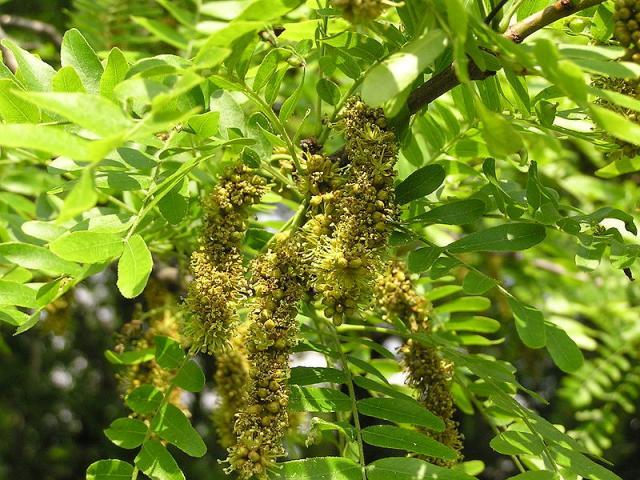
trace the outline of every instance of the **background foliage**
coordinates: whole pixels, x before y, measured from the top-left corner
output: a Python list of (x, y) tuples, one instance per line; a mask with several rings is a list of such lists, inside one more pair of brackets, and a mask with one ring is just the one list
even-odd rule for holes
[[(176, 331), (162, 331), (158, 309), (180, 320), (190, 252), (195, 249), (202, 216), (201, 202), (227, 164), (238, 158), (251, 167), (259, 166), (274, 187), (260, 205), (245, 242), (245, 255), (254, 256), (302, 203), (292, 189), (292, 159), (301, 156), (298, 141), (314, 135), (333, 154), (344, 142), (334, 125), (341, 105), (356, 91), (365, 101), (383, 106), (400, 138), (397, 197), (404, 209), (392, 240), (393, 249), (419, 278), (418, 291), (433, 303), (431, 339), (456, 366), (454, 394), (464, 440), (464, 463), (441, 478), (515, 478), (518, 463), (527, 469), (555, 471), (564, 478), (618, 479), (637, 479), (640, 438), (637, 410), (640, 387), (638, 285), (630, 280), (636, 267), (639, 157), (620, 146), (638, 143), (640, 128), (632, 121), (639, 99), (617, 93), (615, 80), (637, 80), (640, 66), (620, 59), (625, 50), (612, 38), (614, 2), (599, 2), (517, 44), (495, 32), (548, 6), (547, 0), (508, 1), (488, 26), (483, 21), (495, 5), (490, 1), (415, 0), (387, 10), (380, 19), (353, 25), (323, 1), (160, 1), (76, 0), (72, 2), (4, 1), (1, 12), (49, 22), (65, 33), (64, 39), (2, 24), (19, 71), (0, 70), (0, 238), (0, 392), (0, 457), (0, 478), (82, 479), (89, 464), (108, 457), (132, 463), (137, 454), (160, 458), (163, 447), (146, 441), (147, 425), (131, 423), (121, 430), (142, 429), (137, 443), (111, 423), (130, 414), (132, 404), (123, 402), (130, 367), (116, 364), (146, 361), (151, 384), (162, 377), (167, 400), (179, 406), (165, 414), (180, 422), (183, 437), (161, 436), (187, 479), (224, 477), (217, 460), (226, 456), (209, 415), (216, 402), (215, 359), (198, 354), (206, 385), (175, 343)], [(364, 460), (335, 438), (331, 423), (341, 401), (367, 398), (388, 380), (406, 394), (393, 352), (402, 343), (400, 325), (381, 324), (379, 314), (368, 311), (363, 320), (338, 327), (343, 354), (356, 356), (345, 372), (356, 379), (352, 390), (308, 385), (305, 374), (339, 385), (327, 370), (303, 370), (327, 366), (310, 310), (300, 311), (306, 343), (295, 356), (294, 387), (320, 403), (315, 435), (325, 441), (306, 445), (309, 417), (288, 440), (290, 459), (334, 456), (344, 447), (345, 460), (303, 464), (313, 473), (328, 468), (349, 478), (361, 478), (353, 460), (367, 461), (370, 480), (423, 466), (396, 456), (420, 448), (365, 436)], [(410, 92), (451, 63), (462, 81), (409, 120), (418, 98)], [(121, 326), (142, 318), (164, 337), (135, 339), (140, 356), (127, 359), (117, 346), (129, 340)], [(390, 418), (361, 412), (362, 429), (375, 428)], [(554, 479), (553, 473), (530, 473), (517, 479)], [(477, 69), (501, 71), (477, 82)], [(156, 478), (181, 478), (174, 472), (155, 472)], [(289, 463), (285, 474), (294, 475), (302, 463)], [(314, 410), (298, 398), (298, 409)], [(168, 349), (180, 362), (166, 359)], [(137, 449), (119, 449), (125, 441)]]

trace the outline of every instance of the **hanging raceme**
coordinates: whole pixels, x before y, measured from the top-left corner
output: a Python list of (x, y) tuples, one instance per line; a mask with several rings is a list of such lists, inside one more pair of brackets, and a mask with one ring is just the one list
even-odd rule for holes
[(247, 479), (255, 475), (263, 479), (268, 469), (274, 465), (274, 460), (285, 453), (282, 442), (289, 426), (289, 416), (287, 409), (289, 398), (289, 353), (298, 341), (297, 306), (306, 289), (308, 274), (302, 261), (302, 243), (299, 235), (295, 233), (277, 238), (274, 246), (252, 262), (252, 282), (255, 292), (248, 321), (247, 345), (249, 368), (249, 379), (247, 390), (246, 406), (238, 413), (234, 428), (238, 443), (229, 448), (229, 472), (236, 471), (240, 478)]
[(266, 189), (266, 181), (243, 164), (237, 164), (229, 169), (220, 179), (218, 184), (204, 202), (203, 230), (200, 237), (200, 247), (191, 255), (191, 269), (194, 278), (189, 287), (189, 294), (186, 300), (186, 307), (190, 313), (185, 321), (184, 332), (193, 352), (203, 351), (209, 353), (213, 353), (227, 346), (239, 321), (237, 313), (237, 301), (248, 293), (248, 286), (246, 282), (241, 250), (251, 206), (257, 203)]
[[(458, 453), (458, 458), (453, 461), (429, 457), (428, 461), (440, 465), (451, 466), (462, 460), (463, 439), (458, 429), (458, 423), (454, 420), (455, 408), (450, 390), (453, 377), (453, 365), (441, 357), (435, 348), (427, 347), (410, 338), (402, 347), (403, 362), (407, 376), (407, 383), (418, 393), (419, 399), (426, 409), (438, 416), (446, 423), (443, 432), (429, 432), (432, 437)], [(430, 306), (425, 298), (416, 292), (406, 268), (395, 259), (387, 263), (385, 271), (376, 279), (376, 296), (378, 305), (388, 320), (399, 319), (414, 333), (428, 334), (431, 330), (429, 319)]]

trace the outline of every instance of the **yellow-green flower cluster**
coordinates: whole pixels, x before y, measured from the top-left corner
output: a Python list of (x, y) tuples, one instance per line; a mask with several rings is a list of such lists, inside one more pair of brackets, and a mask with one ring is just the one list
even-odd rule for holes
[(216, 355), (216, 369), (214, 377), (220, 399), (220, 404), (213, 414), (213, 420), (217, 430), (219, 442), (225, 449), (236, 444), (237, 438), (234, 432), (234, 426), (236, 414), (246, 407), (247, 395), (247, 387), (249, 380), (249, 363), (247, 357), (246, 344), (247, 340), (246, 329), (240, 327), (230, 343), (230, 348), (223, 350)]
[[(173, 295), (152, 279), (144, 293), (146, 310), (139, 303), (136, 307), (136, 314), (132, 320), (124, 324), (116, 337), (116, 345), (114, 350), (118, 353), (129, 351), (140, 351), (148, 349), (154, 349), (154, 337), (160, 335), (180, 340), (179, 324), (175, 316), (175, 304)], [(116, 374), (121, 392), (125, 396), (141, 385), (150, 384), (164, 391), (172, 380), (173, 373), (163, 369), (153, 360), (125, 366)], [(181, 389), (172, 389), (171, 402), (183, 408), (180, 399)]]
[(627, 49), (626, 58), (635, 62), (640, 63), (640, 0), (616, 0), (614, 18), (615, 22), (614, 27), (614, 37)]
[(380, 16), (385, 9), (389, 7), (390, 3), (384, 0), (332, 0), (332, 4), (341, 10), (345, 18), (354, 23), (358, 23), (370, 20), (373, 20)]
[[(638, 99), (640, 98), (640, 81), (637, 79), (624, 79), (600, 76), (593, 80), (592, 85), (598, 88), (611, 90)], [(608, 109), (620, 114), (633, 122), (640, 124), (640, 119), (637, 112), (635, 111), (601, 99), (596, 102)], [(619, 153), (627, 157), (632, 158), (640, 154), (640, 147), (631, 143), (618, 139), (613, 140), (620, 148)]]
[[(427, 409), (441, 418), (445, 424), (444, 432), (428, 432), (434, 439), (450, 447), (459, 453), (462, 449), (462, 438), (454, 417), (455, 409), (450, 391), (450, 387), (453, 376), (453, 365), (443, 359), (435, 349), (427, 347), (413, 340), (408, 340), (402, 348), (404, 365), (408, 376), (407, 383), (419, 393), (419, 400)], [(430, 307), (427, 301), (416, 292), (408, 274), (400, 263), (391, 262), (384, 273), (376, 281), (376, 296), (379, 306), (387, 318), (393, 317), (402, 320), (412, 332), (426, 333), (430, 331), (428, 316)], [(430, 462), (442, 465), (449, 465), (457, 463), (461, 457), (454, 461), (448, 461), (429, 457)]]
[(238, 322), (238, 317), (236, 312), (238, 299), (247, 292), (247, 287), (242, 260), (241, 246), (243, 241), (251, 206), (259, 202), (266, 189), (266, 181), (243, 164), (238, 164), (225, 173), (204, 204), (203, 229), (200, 238), (200, 247), (191, 255), (191, 270), (194, 278), (189, 288), (189, 292), (186, 302), (189, 315), (184, 328), (185, 335), (190, 342), (192, 351), (203, 351), (211, 353), (225, 347), (228, 343)]
[(295, 233), (292, 237), (280, 237), (274, 247), (254, 261), (252, 281), (255, 292), (255, 300), (249, 315), (247, 343), (249, 366), (249, 378), (245, 408), (240, 411), (235, 424), (236, 444), (229, 449), (229, 470), (237, 472), (240, 478), (245, 479), (255, 476), (265, 478), (267, 469), (274, 464), (276, 458), (285, 454), (282, 440), (288, 429), (289, 421), (287, 410), (289, 398), (288, 378), (290, 370), (288, 360), (292, 348), (297, 342), (297, 304), (304, 294), (308, 280), (301, 253), (303, 244)]
[[(342, 122), (346, 141), (344, 159), (331, 161), (331, 167), (322, 170), (338, 174), (342, 180), (329, 182), (331, 189), (325, 192), (319, 188), (319, 194), (311, 199), (313, 221), (324, 226), (324, 235), (318, 237), (316, 249), (313, 253), (313, 287), (325, 307), (325, 315), (333, 319), (336, 324), (341, 324), (344, 314), (348, 316), (355, 313), (357, 304), (369, 288), (373, 273), (380, 267), (380, 254), (384, 251), (393, 223), (397, 217), (393, 183), (397, 149), (395, 136), (387, 127), (386, 120), (381, 109), (372, 109), (356, 97), (347, 102), (343, 111)], [(314, 201), (320, 195), (321, 201)]]

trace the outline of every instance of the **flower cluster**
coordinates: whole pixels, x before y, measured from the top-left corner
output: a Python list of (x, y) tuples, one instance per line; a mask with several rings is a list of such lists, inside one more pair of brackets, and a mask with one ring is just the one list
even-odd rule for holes
[(614, 17), (615, 21), (614, 28), (614, 36), (627, 50), (626, 57), (635, 62), (640, 63), (640, 0), (616, 0)]
[[(179, 339), (179, 324), (174, 314), (175, 306), (173, 295), (156, 282), (151, 280), (144, 293), (146, 309), (142, 308), (141, 304), (137, 304), (134, 319), (124, 324), (116, 337), (116, 345), (114, 350), (118, 353), (129, 351), (140, 351), (154, 348), (154, 337), (158, 335)], [(125, 396), (138, 387), (144, 384), (151, 384), (164, 392), (172, 379), (172, 373), (161, 368), (154, 360), (126, 366), (118, 372), (117, 377), (121, 392)], [(180, 400), (181, 389), (172, 389), (171, 402), (182, 408)]]
[(385, 9), (389, 7), (389, 2), (385, 2), (384, 0), (332, 0), (333, 5), (342, 10), (344, 17), (353, 23), (357, 23), (375, 19), (380, 16)]
[[(640, 81), (636, 79), (624, 79), (600, 76), (593, 80), (592, 85), (598, 88), (611, 90), (635, 98), (640, 98)], [(620, 114), (634, 122), (640, 124), (640, 119), (637, 112), (628, 108), (623, 107), (605, 100), (599, 99), (597, 103), (608, 109)], [(640, 153), (640, 147), (631, 143), (617, 139), (612, 140), (620, 147), (619, 153), (629, 158), (633, 158)]]
[[(453, 373), (453, 365), (443, 359), (435, 349), (427, 347), (413, 340), (408, 340), (402, 348), (405, 368), (408, 376), (408, 384), (420, 393), (419, 400), (427, 409), (441, 418), (445, 424), (444, 432), (429, 433), (433, 438), (460, 453), (462, 446), (462, 438), (454, 417), (455, 409), (450, 390)], [(427, 301), (416, 292), (409, 276), (401, 264), (394, 262), (390, 262), (385, 272), (378, 277), (376, 284), (376, 295), (379, 307), (387, 318), (397, 318), (403, 321), (412, 332), (426, 333), (430, 331), (428, 316), (430, 307)], [(430, 462), (445, 465), (456, 463), (460, 458), (453, 462), (440, 459), (430, 458)]]
[(267, 469), (274, 464), (275, 459), (285, 453), (281, 442), (289, 427), (288, 406), (289, 396), (288, 379), (290, 370), (288, 360), (292, 348), (297, 342), (297, 304), (307, 289), (307, 272), (301, 255), (303, 244), (298, 234), (284, 235), (277, 240), (273, 248), (257, 258), (252, 265), (255, 298), (250, 312), (246, 346), (248, 351), (249, 371), (249, 380), (247, 388), (246, 405), (237, 415), (235, 426), (236, 444), (229, 449), (229, 469), (237, 472), (240, 478), (245, 479), (255, 476), (265, 478)]
[[(313, 185), (319, 185), (317, 194), (311, 200), (313, 221), (324, 226), (324, 234), (317, 238), (312, 267), (314, 291), (319, 295), (325, 308), (325, 315), (340, 325), (344, 315), (354, 315), (358, 301), (368, 292), (372, 275), (380, 266), (380, 256), (385, 249), (392, 224), (397, 218), (393, 183), (397, 149), (395, 136), (387, 127), (386, 120), (381, 109), (372, 109), (357, 98), (352, 98), (345, 106), (341, 117), (346, 141), (344, 160), (322, 160), (322, 165), (326, 165), (320, 178), (332, 177), (333, 170), (339, 172), (342, 181), (329, 181), (330, 189), (324, 192), (321, 187), (327, 187), (327, 182), (309, 181)], [(320, 159), (314, 161), (321, 164)]]
[(225, 449), (236, 444), (237, 439), (233, 429), (236, 415), (240, 411), (246, 406), (246, 390), (249, 379), (249, 365), (247, 357), (246, 344), (247, 340), (246, 329), (240, 327), (230, 342), (230, 348), (219, 352), (216, 356), (216, 368), (214, 376), (217, 387), (217, 393), (220, 398), (220, 404), (213, 414), (213, 420), (217, 430), (219, 442)]
[(226, 172), (205, 202), (204, 209), (203, 230), (200, 237), (200, 247), (191, 255), (191, 270), (194, 278), (189, 287), (189, 292), (186, 302), (190, 314), (184, 326), (185, 335), (191, 343), (192, 352), (203, 351), (212, 353), (223, 348), (228, 344), (238, 320), (236, 309), (238, 301), (248, 290), (243, 267), (241, 248), (251, 205), (258, 203), (266, 188), (266, 181), (243, 164), (237, 164)]

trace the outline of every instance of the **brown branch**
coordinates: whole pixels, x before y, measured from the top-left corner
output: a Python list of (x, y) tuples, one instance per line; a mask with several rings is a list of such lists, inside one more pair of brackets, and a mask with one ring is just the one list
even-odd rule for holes
[(62, 37), (56, 28), (53, 26), (44, 22), (8, 14), (0, 15), (0, 25), (25, 29), (47, 36), (59, 47), (62, 45)]
[[(502, 36), (516, 43), (521, 43), (527, 37), (546, 26), (579, 11), (601, 4), (605, 0), (556, 0), (553, 4), (510, 26)], [(414, 114), (442, 95), (460, 84), (452, 64), (432, 77), (426, 82), (415, 89), (408, 98), (408, 106), (410, 113)], [(468, 66), (470, 80), (481, 80), (493, 75), (496, 71), (483, 71), (471, 60)]]

